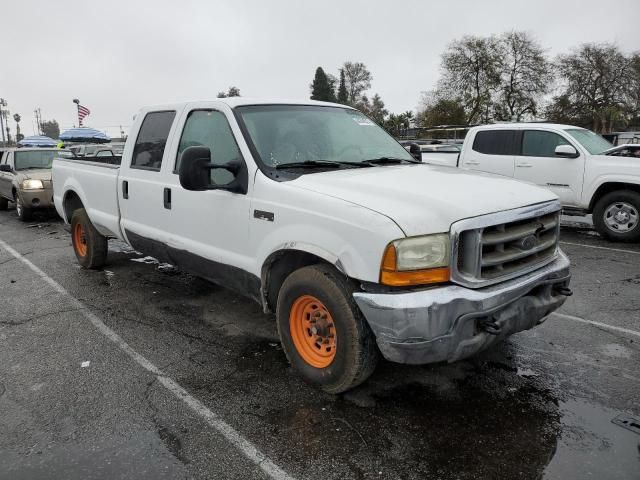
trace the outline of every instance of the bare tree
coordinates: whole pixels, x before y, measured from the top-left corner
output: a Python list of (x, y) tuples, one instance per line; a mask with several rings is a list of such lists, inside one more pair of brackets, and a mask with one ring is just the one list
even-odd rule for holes
[(342, 71), (344, 72), (346, 91), (347, 89), (347, 99), (350, 105), (356, 105), (360, 100), (363, 93), (368, 90), (371, 86), (372, 75), (363, 62), (352, 62), (348, 61), (343, 64)]
[(492, 101), (494, 94), (500, 86), (500, 68), (501, 64), (499, 42), (494, 36), (485, 38), (472, 36), (466, 36), (451, 43), (443, 54), (441, 63), (442, 75), (438, 90), (442, 92), (443, 96), (449, 98), (459, 98), (463, 103), (466, 115), (466, 123), (487, 122), (491, 119), (492, 111)]
[[(616, 45), (604, 43), (600, 44), (584, 44), (572, 53), (558, 56), (556, 69), (563, 83), (560, 94), (555, 97), (549, 109), (552, 114), (585, 119), (590, 119), (592, 130), (603, 132), (611, 131), (617, 122), (623, 122), (634, 95), (633, 88), (636, 69), (634, 56), (625, 56)], [(563, 111), (562, 106), (567, 107)]]
[(536, 116), (538, 112), (538, 106), (542, 96), (548, 92), (553, 79), (551, 66), (542, 48), (530, 35), (525, 32), (512, 31), (504, 34), (500, 37), (499, 47), (501, 52), (500, 69), (501, 83), (495, 107), (495, 112), (497, 120), (506, 120), (521, 121), (524, 116)]

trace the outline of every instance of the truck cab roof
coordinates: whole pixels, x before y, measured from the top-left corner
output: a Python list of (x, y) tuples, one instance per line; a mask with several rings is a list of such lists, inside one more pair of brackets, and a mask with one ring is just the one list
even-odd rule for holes
[(336, 103), (311, 100), (272, 98), (231, 97), (227, 97), (208, 100), (200, 100), (167, 104), (155, 105), (144, 107), (140, 111), (147, 111), (171, 109), (178, 109), (187, 106), (201, 105), (203, 106), (224, 105), (233, 108), (240, 106), (255, 105), (308, 105), (327, 106), (352, 109), (350, 106)]
[(511, 123), (502, 123), (490, 124), (473, 127), (470, 129), (476, 131), (485, 130), (508, 129), (510, 130), (517, 129), (536, 129), (559, 130), (577, 130), (575, 129), (585, 130), (581, 127), (572, 125), (551, 123), (535, 122), (513, 122)]

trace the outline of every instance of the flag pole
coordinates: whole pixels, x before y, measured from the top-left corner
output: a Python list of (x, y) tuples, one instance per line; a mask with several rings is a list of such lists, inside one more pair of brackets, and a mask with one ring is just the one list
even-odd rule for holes
[(75, 98), (77, 99), (73, 99), (73, 103), (75, 103), (77, 107), (78, 121), (78, 126), (81, 127), (82, 127), (82, 120), (80, 116), (80, 110), (79, 112), (80, 104), (79, 99)]

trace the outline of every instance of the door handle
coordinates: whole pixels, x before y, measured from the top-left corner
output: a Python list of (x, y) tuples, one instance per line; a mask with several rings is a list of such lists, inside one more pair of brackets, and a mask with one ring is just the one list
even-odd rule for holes
[(530, 163), (520, 163), (515, 165), (518, 167), (523, 168), (530, 168), (534, 166)]
[(164, 206), (165, 209), (171, 209), (171, 189), (169, 188), (164, 188), (163, 198)]
[(467, 161), (463, 163), (465, 163), (465, 165), (480, 165), (480, 162), (472, 161)]
[(128, 181), (123, 181), (122, 184), (122, 190), (124, 200), (129, 198), (128, 189)]

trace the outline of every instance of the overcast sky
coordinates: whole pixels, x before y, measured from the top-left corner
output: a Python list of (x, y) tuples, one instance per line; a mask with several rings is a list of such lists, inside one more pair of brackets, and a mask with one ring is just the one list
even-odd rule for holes
[[(318, 65), (334, 75), (345, 60), (364, 62), (373, 74), (371, 94), (378, 92), (390, 111), (399, 112), (417, 108), (421, 91), (432, 89), (438, 79), (440, 56), (449, 42), (464, 35), (488, 35), (513, 29), (530, 31), (553, 57), (583, 42), (615, 42), (626, 52), (640, 49), (640, 0), (571, 0), (437, 1), (326, 0), (316, 1), (277, 0), (189, 1), (65, 1), (2, 0), (0, 15), (2, 38), (0, 53), (0, 97), (7, 99), (11, 113), (21, 113), (24, 134), (34, 133), (34, 107), (41, 107), (43, 119), (57, 119), (63, 129), (77, 122), (73, 97), (92, 110), (84, 123), (117, 136), (120, 124), (127, 129), (136, 110), (144, 105), (186, 100), (209, 99), (232, 84), (240, 88), (244, 97), (309, 98), (309, 86)], [(15, 135), (15, 123), (11, 121), (11, 131)]]

